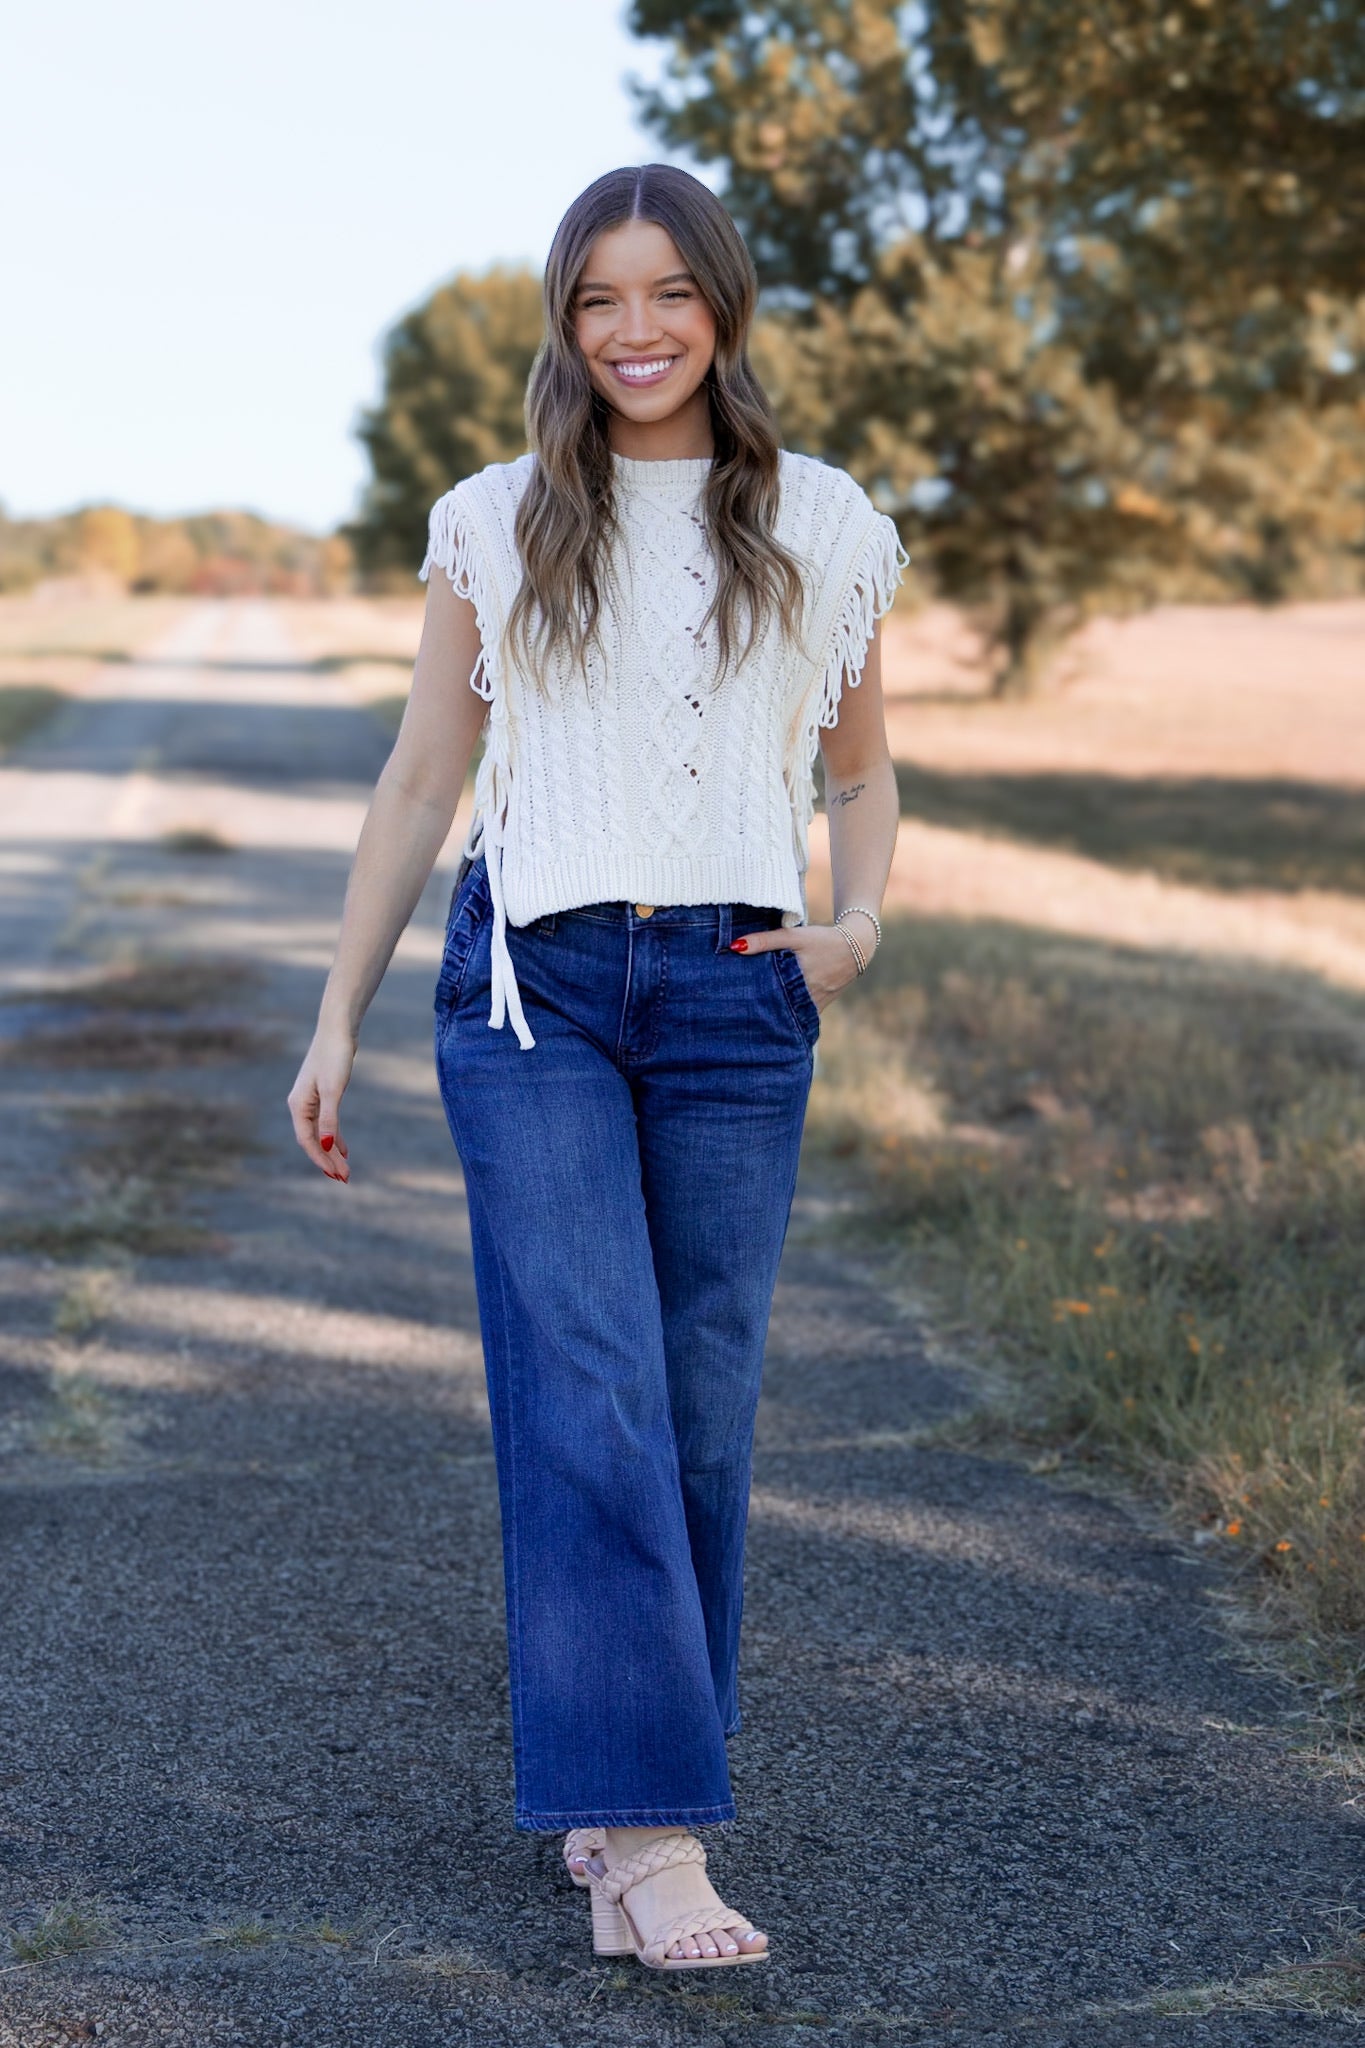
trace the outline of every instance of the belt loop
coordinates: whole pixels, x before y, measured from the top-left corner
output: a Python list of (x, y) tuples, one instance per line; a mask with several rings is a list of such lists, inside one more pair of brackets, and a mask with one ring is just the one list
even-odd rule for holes
[(732, 924), (732, 906), (727, 902), (718, 906), (717, 923), (717, 952), (728, 949), (731, 940)]

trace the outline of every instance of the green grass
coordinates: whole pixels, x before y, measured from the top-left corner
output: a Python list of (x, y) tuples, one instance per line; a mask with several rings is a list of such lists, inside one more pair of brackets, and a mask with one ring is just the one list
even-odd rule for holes
[(1289, 780), (1151, 776), (1138, 779), (1093, 773), (1039, 772), (952, 772), (902, 764), (897, 767), (902, 813), (931, 823), (1060, 848), (1127, 869), (1147, 869), (1168, 880), (1212, 888), (1329, 889), (1365, 895), (1365, 793), (1353, 789)]
[(810, 1123), (812, 1143), (851, 1170), (868, 1208), (941, 1305), (990, 1337), (1014, 1373), (1010, 1430), (1023, 1441), (1112, 1465), (1162, 1493), (1240, 1572), (1266, 1630), (1278, 1634), (1339, 1720), (1365, 1731), (1365, 1290), (1359, 1281), (1365, 1230), (1365, 1014), (1357, 1003), (1290, 978), (1129, 953), (1037, 932), (928, 921), (890, 925), (873, 975), (827, 1013)]
[(42, 1962), (108, 1945), (114, 1938), (114, 1928), (100, 1901), (72, 1896), (51, 1905), (28, 1927), (6, 1929), (14, 1961), (21, 1963)]
[(40, 684), (0, 684), (0, 752), (16, 745), (47, 722), (68, 699), (65, 692)]

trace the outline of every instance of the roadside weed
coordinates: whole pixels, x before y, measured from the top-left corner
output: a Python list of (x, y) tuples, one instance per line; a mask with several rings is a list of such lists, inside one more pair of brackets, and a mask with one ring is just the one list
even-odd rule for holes
[(1358, 1643), (1365, 1626), (1365, 1295), (1359, 1253), (1365, 1238), (1365, 1015), (1353, 1001), (1280, 976), (1139, 955), (1024, 930), (926, 922), (889, 925), (875, 985), (828, 1014), (811, 1110), (811, 1143), (850, 1171), (881, 1224), (945, 1311), (990, 1334), (1013, 1367), (1012, 1429), (1021, 1438), (1115, 1465), (1164, 1494), (1202, 1539), (1236, 1563), (1268, 1629), (1293, 1642), (1338, 1719), (1365, 1724)]

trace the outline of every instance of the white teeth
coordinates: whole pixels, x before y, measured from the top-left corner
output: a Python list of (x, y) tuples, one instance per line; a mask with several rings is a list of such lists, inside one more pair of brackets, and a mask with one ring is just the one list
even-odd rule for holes
[(617, 362), (612, 367), (625, 378), (638, 380), (659, 374), (669, 367), (672, 359), (666, 358), (647, 363), (635, 363)]

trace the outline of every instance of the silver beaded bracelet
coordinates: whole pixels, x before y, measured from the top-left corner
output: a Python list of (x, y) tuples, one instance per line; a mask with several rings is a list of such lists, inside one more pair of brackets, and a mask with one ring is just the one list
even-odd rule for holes
[(866, 970), (868, 964), (867, 959), (861, 947), (851, 932), (841, 925), (836, 918), (834, 928), (839, 930), (852, 950), (857, 973), (860, 977)]
[[(837, 927), (843, 929), (842, 920), (852, 914), (860, 914), (869, 919), (875, 930), (877, 947), (881, 947), (882, 929), (878, 915), (865, 906), (851, 905), (842, 910), (834, 920)], [(862, 962), (859, 968), (860, 973), (864, 971), (868, 962), (860, 947), (853, 942)], [(849, 938), (850, 934), (845, 932), (845, 937)]]

